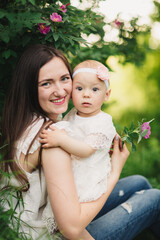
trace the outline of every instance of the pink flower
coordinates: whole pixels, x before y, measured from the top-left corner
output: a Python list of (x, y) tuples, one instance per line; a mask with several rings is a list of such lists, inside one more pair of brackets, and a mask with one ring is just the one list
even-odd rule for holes
[(65, 13), (67, 11), (66, 6), (67, 5), (61, 5), (60, 10)]
[(50, 26), (45, 26), (45, 23), (39, 23), (38, 25), (38, 29), (40, 32), (41, 33), (45, 35), (50, 31)]
[(149, 122), (146, 122), (142, 124), (141, 129), (142, 132), (147, 129), (148, 131), (146, 135), (143, 137), (146, 139), (148, 139), (151, 133), (151, 128), (149, 124)]
[(121, 28), (123, 24), (123, 23), (116, 19), (114, 22), (113, 21), (111, 25), (114, 27), (119, 28)]
[(100, 66), (99, 68), (98, 66), (97, 73), (98, 78), (104, 81), (106, 80), (109, 81), (109, 72), (108, 68), (104, 66)]
[(50, 19), (54, 22), (62, 22), (62, 18), (61, 15), (60, 15), (56, 13), (52, 13), (52, 15), (50, 15)]

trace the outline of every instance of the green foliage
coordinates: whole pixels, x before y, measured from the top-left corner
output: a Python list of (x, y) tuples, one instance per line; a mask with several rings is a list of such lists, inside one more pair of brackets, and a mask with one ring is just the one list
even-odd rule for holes
[[(1, 112), (3, 103), (10, 79), (18, 58), (27, 46), (35, 43), (50, 44), (62, 50), (67, 56), (73, 66), (83, 60), (90, 58), (101, 61), (106, 64), (107, 57), (111, 55), (117, 55), (121, 56), (121, 63), (132, 62), (139, 65), (145, 58), (145, 51), (142, 45), (139, 44), (138, 37), (139, 36), (148, 34), (150, 30), (148, 26), (138, 26), (138, 19), (133, 19), (129, 22), (119, 21), (119, 17), (110, 23), (106, 23), (103, 16), (90, 9), (81, 10), (69, 5), (68, 6), (69, 0), (62, 0), (60, 4), (65, 4), (67, 12), (63, 12), (56, 0), (6, 0), (0, 2), (0, 69), (1, 73), (0, 78), (0, 114)], [(105, 32), (103, 27), (107, 24), (112, 28), (118, 29), (119, 33), (119, 41), (117, 42), (108, 43), (104, 41)], [(91, 34), (98, 35), (99, 39), (93, 44), (89, 44), (84, 38), (84, 33), (87, 37)], [(51, 13), (58, 13), (62, 18), (62, 22), (53, 22), (50, 18)], [(41, 33), (38, 27), (39, 22), (45, 27), (50, 27), (50, 31), (45, 34)], [(93, 6), (97, 6), (98, 1), (92, 1)]]
[[(67, 13), (62, 12), (56, 0), (51, 1), (33, 0), (17, 0), (13, 1), (7, 0), (0, 3), (0, 69), (1, 73), (0, 78), (0, 113), (2, 107), (4, 98), (17, 60), (21, 54), (28, 45), (39, 43), (46, 44), (50, 44), (60, 49), (68, 55), (70, 54), (75, 55), (81, 44), (86, 42), (81, 36), (83, 32), (86, 34), (95, 33), (99, 35), (102, 40), (104, 33), (103, 27), (104, 25), (104, 18), (91, 10), (92, 9), (82, 10), (78, 9), (70, 5), (66, 7)], [(38, 28), (38, 23), (42, 23), (50, 27), (50, 31), (46, 34), (41, 33)], [(50, 15), (54, 12), (58, 13), (62, 18), (62, 22), (51, 22)], [(65, 0), (61, 3), (65, 4), (69, 2)]]
[[(84, 47), (81, 47), (80, 50), (78, 48), (78, 58), (75, 56), (73, 56), (73, 66), (74, 66), (79, 63), (79, 62), (89, 58), (94, 59), (103, 63), (106, 64), (106, 61), (109, 56), (119, 56), (119, 62), (122, 64), (133, 63), (137, 66), (141, 66), (145, 59), (146, 55), (146, 53), (151, 51), (151, 50), (148, 45), (148, 37), (150, 33), (150, 27), (146, 25), (140, 26), (138, 24), (138, 18), (134, 18), (130, 21), (125, 21), (121, 22), (117, 19), (120, 17), (116, 16), (118, 17), (114, 21), (107, 23), (108, 27), (115, 28), (119, 31), (118, 36), (118, 41), (116, 42), (112, 41), (112, 42), (105, 42), (100, 41), (95, 43), (88, 48)], [(140, 41), (140, 39), (146, 39), (146, 41)], [(110, 32), (106, 32), (106, 34), (110, 34)]]
[[(19, 218), (16, 214), (16, 209), (22, 204), (23, 206), (23, 203), (20, 192), (15, 188), (13, 187), (8, 187), (10, 188), (1, 189), (0, 194), (0, 239), (3, 240), (16, 240), (20, 239), (23, 240), (28, 239), (26, 235), (24, 233), (20, 232), (20, 225), (22, 221), (20, 219), (20, 215)], [(15, 198), (17, 203), (16, 206), (13, 206), (13, 201)], [(4, 205), (8, 205), (8, 210), (4, 209)], [(4, 177), (7, 177), (8, 180), (8, 176), (5, 174), (1, 172), (1, 174), (4, 174)]]

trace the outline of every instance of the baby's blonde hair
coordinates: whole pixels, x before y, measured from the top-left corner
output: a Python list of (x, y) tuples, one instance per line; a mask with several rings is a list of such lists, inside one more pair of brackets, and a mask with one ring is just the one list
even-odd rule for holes
[[(74, 72), (79, 69), (82, 68), (86, 68), (97, 69), (99, 67), (105, 67), (106, 69), (106, 66), (100, 62), (95, 60), (86, 60), (82, 62), (77, 65), (73, 70), (73, 74), (74, 76)], [(108, 80), (109, 85), (110, 85), (110, 81)]]
[(80, 63), (74, 68), (73, 73), (78, 69), (81, 68), (91, 68), (96, 69), (100, 66), (104, 66), (102, 63), (95, 60), (86, 60)]

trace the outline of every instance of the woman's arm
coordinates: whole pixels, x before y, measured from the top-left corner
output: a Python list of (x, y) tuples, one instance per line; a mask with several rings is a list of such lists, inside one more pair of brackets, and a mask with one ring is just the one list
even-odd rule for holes
[(60, 147), (67, 152), (76, 156), (81, 157), (79, 158), (84, 158), (88, 157), (95, 152), (95, 149), (94, 149), (86, 143), (78, 140), (74, 138), (69, 136), (64, 130), (51, 126), (52, 131), (45, 130), (44, 129), (40, 135), (41, 138), (40, 143), (42, 143), (43, 148)]
[[(89, 233), (86, 229), (84, 229), (81, 234), (80, 234), (78, 238), (74, 239), (75, 240), (95, 240)], [(65, 239), (68, 240), (73, 240), (71, 239)]]
[(50, 200), (54, 215), (60, 230), (65, 237), (71, 239), (75, 239), (79, 237), (82, 233), (85, 228), (97, 214), (103, 206), (113, 189), (119, 178), (121, 172), (129, 153), (125, 145), (124, 144), (123, 150), (120, 150), (119, 145), (119, 139), (114, 140), (114, 150), (112, 156), (112, 170), (110, 175), (108, 179), (108, 185), (107, 192), (101, 196), (98, 200), (90, 202), (84, 203), (79, 203), (75, 185), (71, 165), (70, 155), (59, 148), (55, 148), (45, 149), (42, 152), (42, 163), (46, 180), (47, 187)]

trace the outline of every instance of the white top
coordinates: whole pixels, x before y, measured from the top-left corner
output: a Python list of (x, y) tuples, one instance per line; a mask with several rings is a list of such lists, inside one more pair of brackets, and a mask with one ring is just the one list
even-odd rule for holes
[[(40, 181), (39, 171), (37, 170), (31, 173), (24, 171), (28, 178), (30, 185), (29, 191), (21, 193), (23, 194), (24, 208), (21, 204), (20, 207), (16, 209), (17, 215), (19, 215), (22, 221), (20, 222), (21, 230), (31, 235), (33, 239), (37, 239), (41, 235), (40, 239), (48, 239), (46, 238), (48, 223), (49, 219), (46, 219), (44, 215), (44, 210), (47, 203), (47, 192), (44, 174), (41, 170), (41, 179)], [(26, 154), (31, 142), (39, 131), (45, 121), (41, 117), (35, 121), (28, 127), (23, 135), (16, 144), (16, 153), (15, 157), (19, 162), (20, 155), (21, 153)], [(37, 138), (31, 148), (29, 153), (34, 153), (40, 146), (39, 139)], [(53, 232), (57, 227), (52, 213), (52, 227), (51, 232)], [(18, 186), (19, 184), (15, 178), (12, 178), (10, 184)], [(15, 207), (17, 200), (13, 197), (13, 204)], [(21, 222), (23, 221), (31, 227), (31, 228)], [(8, 210), (9, 206), (5, 205)]]
[(74, 108), (64, 117), (63, 121), (59, 122), (54, 125), (61, 129), (65, 128), (69, 135), (88, 144), (96, 150), (90, 157), (82, 159), (72, 155), (72, 165), (74, 176), (75, 181), (80, 202), (85, 202), (95, 200), (99, 198), (102, 194), (106, 192), (107, 188), (107, 177), (110, 173), (111, 167), (109, 152), (113, 139), (116, 133), (116, 130), (114, 126), (112, 121), (112, 117), (108, 114), (101, 111), (101, 112), (94, 116), (88, 117), (80, 117), (77, 113), (76, 107)]

